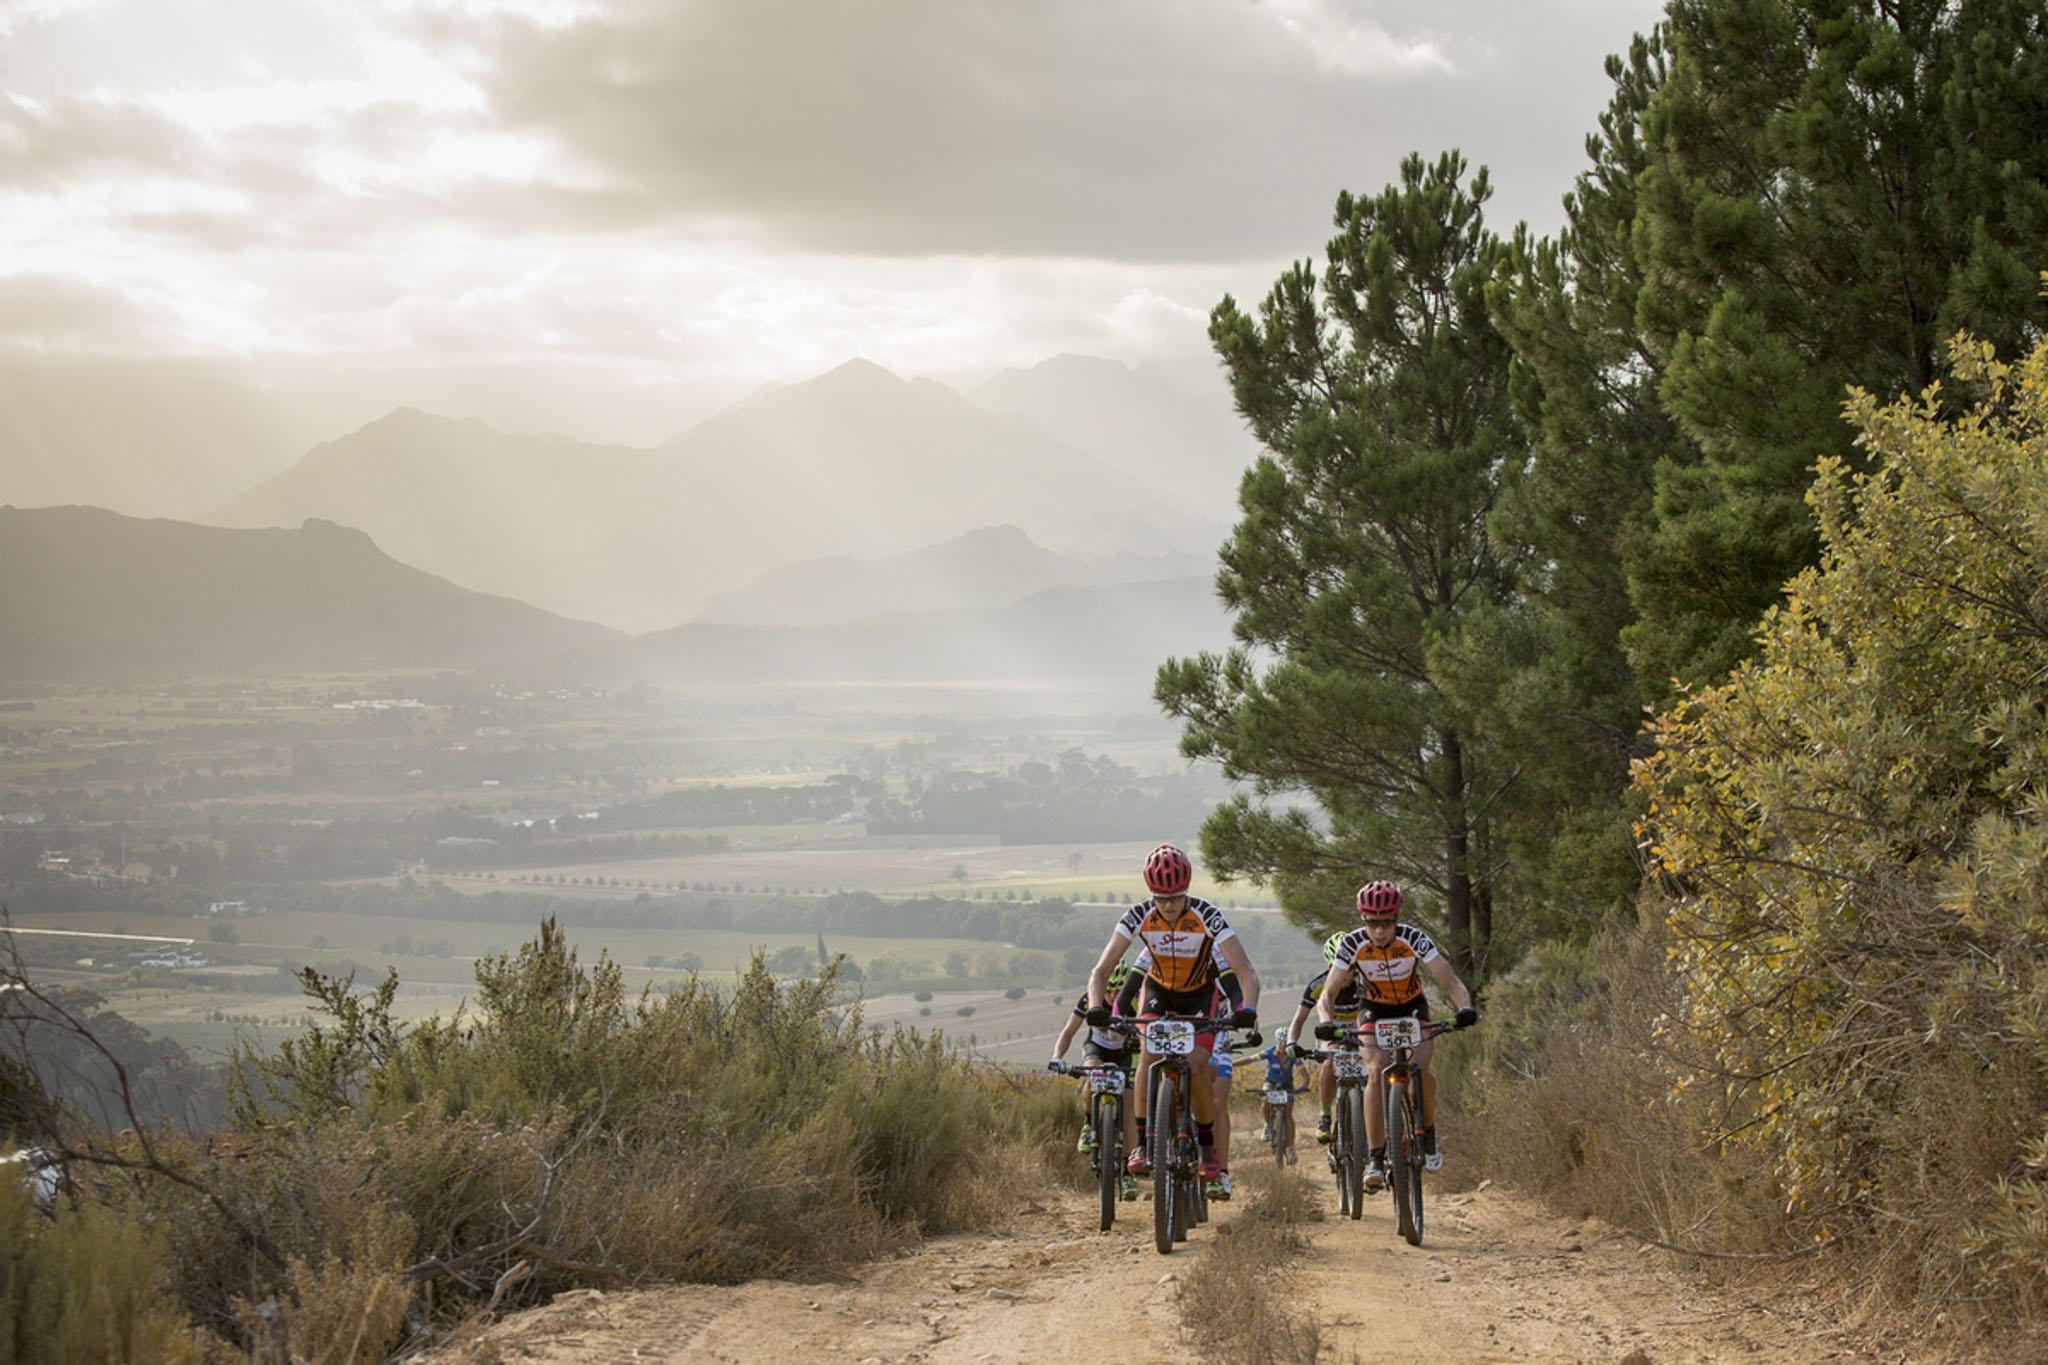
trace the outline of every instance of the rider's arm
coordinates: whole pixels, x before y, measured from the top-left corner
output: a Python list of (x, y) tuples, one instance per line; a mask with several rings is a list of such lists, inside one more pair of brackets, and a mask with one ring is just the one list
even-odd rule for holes
[(1091, 1009), (1108, 1003), (1108, 977), (1115, 964), (1122, 958), (1130, 942), (1120, 925), (1111, 935), (1091, 974), (1088, 985), (1088, 1002)]
[(1236, 975), (1243, 991), (1242, 1004), (1244, 1008), (1255, 1008), (1259, 997), (1260, 987), (1259, 981), (1239, 938), (1233, 932), (1230, 937), (1223, 939), (1219, 946), (1222, 953)]
[(1053, 1049), (1052, 1056), (1053, 1061), (1063, 1059), (1075, 1035), (1083, 1024), (1083, 1018), (1081, 1014), (1070, 1011)]
[(1217, 984), (1233, 1012), (1242, 1005), (1242, 985), (1234, 970), (1226, 967), (1217, 977)]
[(1319, 1022), (1335, 1022), (1333, 1002), (1343, 995), (1350, 982), (1352, 975), (1352, 968), (1340, 961), (1331, 967), (1316, 1006)]
[(1426, 964), (1433, 977), (1449, 998), (1455, 1009), (1463, 1010), (1472, 1007), (1473, 1001), (1469, 990), (1458, 976), (1445, 958), (1439, 956)]
[(1284, 1035), (1286, 1041), (1297, 1042), (1301, 1039), (1303, 1026), (1306, 1022), (1312, 1007), (1308, 1002), (1304, 1001), (1297, 1009)]

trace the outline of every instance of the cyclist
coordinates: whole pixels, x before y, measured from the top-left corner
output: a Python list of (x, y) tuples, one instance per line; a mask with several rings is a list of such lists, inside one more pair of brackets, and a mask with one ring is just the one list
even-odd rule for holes
[[(1430, 1008), (1416, 968), (1426, 968), (1452, 1001), (1460, 1028), (1477, 1022), (1473, 996), (1425, 931), (1398, 921), (1404, 895), (1398, 885), (1382, 880), (1361, 886), (1355, 901), (1363, 926), (1346, 934), (1340, 943), (1317, 1009), (1323, 1023), (1334, 1023), (1336, 1002), (1355, 978), (1362, 986), (1361, 1021), (1405, 1016), (1428, 1020)], [(1385, 1134), (1380, 1094), (1386, 1058), (1373, 1048), (1365, 1114), (1371, 1157), (1365, 1185), (1374, 1191), (1385, 1187)], [(1415, 1052), (1422, 1081), (1423, 1148), (1425, 1168), (1434, 1172), (1443, 1166), (1434, 1128), (1434, 1081), (1430, 1071), (1432, 1044), (1425, 1040)]]
[[(1184, 852), (1170, 844), (1161, 844), (1147, 858), (1143, 872), (1150, 897), (1126, 910), (1114, 927), (1090, 977), (1088, 1023), (1102, 1027), (1110, 1018), (1108, 976), (1136, 939), (1148, 953), (1138, 1000), (1139, 1018), (1161, 1014), (1202, 1015), (1211, 1012), (1219, 957), (1236, 973), (1242, 992), (1241, 1003), (1229, 1021), (1230, 1027), (1255, 1027), (1259, 983), (1240, 941), (1221, 910), (1208, 901), (1188, 895), (1193, 867)], [(1212, 1032), (1198, 1032), (1192, 1062), (1195, 1082), (1190, 1100), (1203, 1153), (1200, 1175), (1205, 1182), (1215, 1180), (1222, 1168), (1214, 1161)], [(1144, 1106), (1152, 1058), (1141, 1051), (1134, 1107), (1138, 1109), (1137, 1138), (1126, 1167), (1133, 1176), (1150, 1174)]]
[[(1310, 1083), (1305, 1066), (1289, 1054), (1286, 1035), (1258, 1055), (1265, 1064), (1264, 1092), (1282, 1091), (1291, 1094), (1307, 1093)], [(1286, 1158), (1290, 1165), (1296, 1161), (1295, 1145), (1294, 1104), (1290, 1103), (1276, 1107), (1262, 1100), (1262, 1119), (1265, 1125), (1260, 1138), (1260, 1142), (1270, 1142), (1275, 1124), (1282, 1126)]]
[[(1123, 1032), (1089, 1027), (1084, 1044), (1084, 1061), (1091, 1065), (1117, 1065), (1128, 1077), (1132, 1074), (1136, 1051), (1136, 1041)], [(1085, 990), (1069, 1015), (1057, 1039), (1048, 1066), (1055, 1069), (1061, 1064), (1074, 1037), (1085, 1025), (1088, 998)], [(1127, 1102), (1122, 1107), (1122, 1123), (1125, 1151), (1135, 1150), (1136, 1120), (1132, 1105)], [(1119, 962), (1111, 972), (1109, 985), (1120, 1001), (1131, 967)], [(1093, 1152), (1095, 1143), (1093, 1126), (1085, 1112), (1077, 1150), (1084, 1153)], [(1127, 1201), (1137, 1200), (1139, 1192), (1136, 1178), (1127, 1172), (1122, 1177), (1122, 1198)], [(1126, 1017), (1126, 1011), (1112, 1007), (1115, 1017)]]
[[(1327, 988), (1327, 982), (1339, 948), (1348, 931), (1340, 930), (1328, 936), (1323, 946), (1326, 968), (1307, 984), (1294, 1016), (1281, 1040), (1282, 1047), (1300, 1037), (1308, 1015), (1318, 1007), (1319, 1000)], [(1316, 1069), (1316, 1085), (1319, 1108), (1316, 1137), (1319, 1143), (1327, 1145), (1332, 1141), (1331, 1122), (1336, 1090), (1336, 1076), (1333, 1062), (1325, 1058)], [(1363, 992), (1362, 984), (1353, 979), (1333, 1002), (1333, 1020), (1347, 1024), (1355, 1022)]]
[[(1211, 1044), (1211, 1059), (1215, 1074), (1215, 1102), (1212, 1150), (1219, 1174), (1205, 1182), (1205, 1192), (1212, 1200), (1229, 1201), (1235, 1191), (1229, 1172), (1230, 1127), (1229, 1092), (1234, 1072), (1230, 1032), (1217, 1031)], [(1211, 998), (1211, 1014), (1223, 1018), (1232, 1017), (1242, 1006), (1241, 982), (1220, 950), (1211, 950), (1216, 976)], [(1132, 975), (1112, 1007), (1128, 1014), (1135, 1010), (1134, 995), (1150, 964), (1149, 949), (1143, 949), (1133, 964)], [(1259, 1036), (1255, 1032), (1249, 1036), (1255, 1044)], [(1114, 985), (1117, 970), (1113, 968), (1111, 980)]]

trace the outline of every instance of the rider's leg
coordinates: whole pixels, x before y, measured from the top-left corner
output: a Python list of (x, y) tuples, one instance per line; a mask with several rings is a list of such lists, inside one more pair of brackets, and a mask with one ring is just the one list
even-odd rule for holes
[(1369, 1079), (1365, 1096), (1364, 1108), (1369, 1148), (1374, 1151), (1381, 1151), (1387, 1143), (1383, 1111), (1385, 1055), (1372, 1048)]
[(1190, 1059), (1192, 1066), (1191, 1106), (1197, 1123), (1207, 1124), (1213, 1120), (1216, 1080), (1210, 1051), (1198, 1043)]
[(1416, 1049), (1415, 1058), (1421, 1081), (1422, 1121), (1425, 1128), (1433, 1128), (1435, 1123), (1435, 1105), (1436, 1083), (1430, 1068), (1430, 1061), (1433, 1049), (1431, 1041), (1425, 1041)]
[(1219, 1166), (1227, 1170), (1230, 1164), (1229, 1157), (1231, 1136), (1229, 1098), (1232, 1083), (1232, 1079), (1218, 1075), (1213, 1083), (1214, 1140), (1213, 1144), (1214, 1158)]

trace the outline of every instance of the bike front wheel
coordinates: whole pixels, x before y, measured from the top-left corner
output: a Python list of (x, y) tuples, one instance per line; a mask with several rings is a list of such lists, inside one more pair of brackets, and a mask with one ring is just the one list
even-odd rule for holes
[(1346, 1154), (1340, 1161), (1340, 1180), (1342, 1184), (1341, 1211), (1355, 1221), (1362, 1216), (1364, 1201), (1364, 1173), (1369, 1157), (1364, 1112), (1363, 1087), (1353, 1084), (1340, 1094), (1338, 1120), (1342, 1134), (1339, 1140)]
[(1094, 1133), (1098, 1158), (1100, 1230), (1106, 1232), (1112, 1229), (1121, 1192), (1124, 1162), (1122, 1147), (1122, 1101), (1112, 1096), (1098, 1099), (1094, 1113)]
[(1174, 1171), (1177, 1130), (1180, 1122), (1180, 1088), (1165, 1067), (1159, 1067), (1153, 1072), (1149, 1110), (1152, 1174), (1154, 1189), (1154, 1226), (1156, 1250), (1163, 1255), (1172, 1252), (1179, 1224), (1185, 1217), (1185, 1212), (1177, 1207), (1177, 1184)]
[(1419, 1245), (1422, 1239), (1423, 1220), (1421, 1183), (1422, 1165), (1414, 1090), (1420, 1082), (1411, 1076), (1398, 1085), (1390, 1084), (1388, 1088), (1388, 1175), (1394, 1197), (1397, 1231), (1411, 1245)]

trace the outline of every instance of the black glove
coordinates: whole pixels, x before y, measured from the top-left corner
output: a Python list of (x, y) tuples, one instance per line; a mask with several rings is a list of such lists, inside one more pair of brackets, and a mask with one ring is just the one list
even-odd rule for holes
[(1331, 1021), (1319, 1021), (1314, 1025), (1314, 1036), (1320, 1040), (1329, 1041), (1337, 1038), (1339, 1025)]
[(1469, 1005), (1458, 1010), (1456, 1014), (1455, 1021), (1458, 1028), (1468, 1028), (1475, 1025), (1478, 1020), (1478, 1014), (1475, 1006)]
[(1290, 1045), (1289, 1051), (1293, 1058), (1305, 1060), (1316, 1058), (1315, 1050), (1304, 1048), (1297, 1044)]
[(1264, 1040), (1260, 1033), (1255, 1029), (1247, 1035), (1242, 1046), (1248, 1049), (1255, 1049), (1261, 1046)]
[(1241, 1006), (1233, 1012), (1227, 1021), (1227, 1027), (1233, 1030), (1242, 1030), (1254, 1028), (1256, 1024), (1257, 1013), (1255, 1008)]
[(1091, 1027), (1099, 1029), (1106, 1028), (1111, 1024), (1113, 1015), (1110, 1006), (1106, 1004), (1091, 1007), (1084, 1013), (1085, 1022)]
[(1047, 1069), (1055, 1074), (1063, 1073), (1065, 1069), (1065, 1064), (1063, 1059), (1055, 1058), (1048, 1061), (1047, 1065)]

